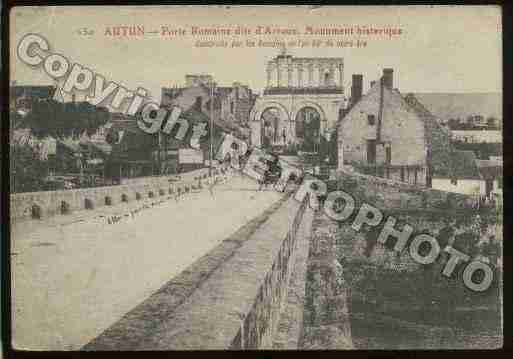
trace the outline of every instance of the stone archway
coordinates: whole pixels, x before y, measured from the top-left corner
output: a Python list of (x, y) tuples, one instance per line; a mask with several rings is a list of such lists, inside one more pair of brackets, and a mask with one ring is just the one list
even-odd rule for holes
[(321, 129), (321, 115), (316, 108), (309, 106), (304, 106), (296, 113), (295, 122), (295, 130), (297, 142), (301, 150), (307, 152), (316, 152), (320, 143)]
[(322, 106), (315, 102), (309, 101), (301, 101), (294, 106), (292, 115), (291, 117), (293, 121), (295, 121), (299, 112), (304, 108), (306, 107), (310, 107), (314, 109), (319, 113), (320, 117), (320, 128), (321, 134), (325, 132), (327, 119), (326, 112)]
[(289, 111), (282, 103), (275, 101), (264, 101), (252, 108), (250, 115), (250, 119), (252, 122), (256, 121), (260, 121), (261, 119), (262, 112), (268, 108), (273, 107), (278, 109), (280, 113), (280, 117), (287, 121), (290, 121), (289, 115)]
[(272, 101), (266, 101), (261, 103), (253, 109), (250, 115), (251, 122), (252, 144), (266, 147), (274, 145), (285, 145), (283, 134), (284, 132), (286, 134), (285, 139), (290, 136), (288, 128), (289, 128), (290, 120), (289, 113), (286, 107), (278, 102)]
[(281, 140), (281, 133), (285, 122), (280, 114), (280, 110), (275, 107), (269, 107), (262, 111), (260, 122), (261, 120), (263, 128), (262, 135), (262, 141), (264, 148), (273, 145), (280, 144)]

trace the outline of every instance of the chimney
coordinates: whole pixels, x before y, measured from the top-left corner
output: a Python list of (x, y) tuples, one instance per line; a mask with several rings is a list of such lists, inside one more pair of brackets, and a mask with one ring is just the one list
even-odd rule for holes
[(361, 99), (363, 90), (363, 75), (361, 74), (353, 74), (352, 77), (351, 98), (351, 106), (358, 102)]
[(389, 68), (385, 68), (384, 70), (383, 68), (383, 85), (389, 89), (393, 89), (393, 69)]

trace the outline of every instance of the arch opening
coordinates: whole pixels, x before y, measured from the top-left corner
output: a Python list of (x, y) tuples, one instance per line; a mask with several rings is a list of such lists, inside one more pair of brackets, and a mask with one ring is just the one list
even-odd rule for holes
[(287, 133), (285, 129), (285, 119), (283, 115), (281, 110), (277, 107), (270, 106), (261, 112), (260, 118), (262, 125), (262, 144), (264, 148), (268, 148), (274, 145), (286, 145), (287, 141)]
[(61, 201), (60, 209), (60, 213), (64, 215), (71, 213), (71, 209), (69, 203), (65, 202), (66, 201)]
[(41, 219), (42, 215), (42, 209), (39, 205), (35, 204), (31, 206), (31, 218), (34, 219)]
[(84, 203), (84, 205), (85, 209), (90, 210), (94, 209), (94, 204), (92, 200), (88, 198), (85, 198)]
[(318, 151), (321, 139), (320, 128), (321, 115), (315, 107), (307, 106), (300, 109), (296, 116), (295, 123), (296, 129), (295, 127), (296, 136), (300, 150), (307, 152), (314, 152)]

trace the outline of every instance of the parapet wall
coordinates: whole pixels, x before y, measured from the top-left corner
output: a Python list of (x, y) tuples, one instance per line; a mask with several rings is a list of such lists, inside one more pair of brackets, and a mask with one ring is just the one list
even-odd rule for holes
[[(33, 192), (10, 194), (10, 214), (11, 220), (34, 219), (50, 217), (54, 215), (65, 214), (80, 210), (97, 208), (108, 205), (114, 205), (125, 202), (164, 195), (186, 192), (196, 188), (202, 182), (206, 182), (208, 175), (208, 169), (201, 169), (176, 176), (147, 177), (124, 180), (122, 185), (68, 190)], [(220, 169), (216, 169), (213, 173), (217, 176), (222, 173)]]
[(295, 213), (289, 230), (279, 249), (279, 250), (259, 289), (254, 302), (249, 312), (245, 314), (245, 318), (237, 335), (231, 345), (231, 349), (259, 349), (264, 348), (271, 349), (273, 344), (273, 338), (276, 332), (281, 313), (281, 309), (285, 301), (291, 274), (293, 253), (295, 249), (298, 229), (301, 223), (307, 204), (306, 197)]
[(381, 208), (414, 210), (423, 209), (469, 209), (475, 207), (476, 201), (473, 197), (456, 193), (442, 191), (379, 177), (361, 174), (356, 172), (349, 172), (339, 171), (337, 174), (337, 179), (328, 183), (329, 192), (340, 188), (348, 193), (360, 198), (365, 199)]

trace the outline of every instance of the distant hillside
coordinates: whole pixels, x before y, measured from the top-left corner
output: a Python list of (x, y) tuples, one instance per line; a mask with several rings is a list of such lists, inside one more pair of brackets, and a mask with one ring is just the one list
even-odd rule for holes
[(417, 98), (432, 114), (444, 120), (448, 120), (451, 118), (459, 118), (463, 119), (470, 115), (481, 115), (486, 118), (491, 116), (502, 119), (502, 93), (414, 93)]

